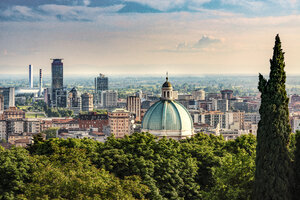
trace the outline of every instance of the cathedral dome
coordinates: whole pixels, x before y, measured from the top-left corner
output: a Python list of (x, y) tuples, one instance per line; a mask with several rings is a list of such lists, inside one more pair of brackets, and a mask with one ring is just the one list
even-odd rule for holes
[[(171, 85), (167, 80), (163, 85), (162, 92), (162, 96), (160, 100), (150, 107), (146, 113), (143, 118), (142, 125), (142, 131), (151, 133), (159, 137), (165, 136), (169, 138), (179, 139), (183, 139), (189, 137), (193, 135), (193, 122), (191, 117), (189, 113), (185, 107), (181, 104), (173, 100), (172, 94), (173, 90)], [(170, 84), (166, 87), (165, 85), (167, 82)]]

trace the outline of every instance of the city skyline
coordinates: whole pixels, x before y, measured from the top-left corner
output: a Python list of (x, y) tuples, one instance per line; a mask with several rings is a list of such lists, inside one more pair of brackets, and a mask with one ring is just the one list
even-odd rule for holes
[[(0, 74), (26, 74), (25, 67), (31, 64), (43, 70), (44, 74), (51, 74), (51, 63), (50, 58), (64, 58), (65, 74), (96, 74), (100, 73), (109, 74), (149, 74), (160, 74), (168, 71), (172, 74), (250, 74), (267, 73), (269, 69), (269, 61), (272, 51), (271, 47), (275, 36), (278, 32), (283, 42), (283, 48), (285, 52), (286, 68), (287, 74), (300, 74), (297, 61), (297, 53), (300, 48), (300, 37), (297, 33), (300, 26), (299, 1), (252, 1), (248, 0), (238, 1), (197, 0), (189, 1), (182, 0), (178, 1), (116, 0), (97, 1), (93, 0), (71, 1), (66, 0), (58, 1), (9, 1), (5, 0), (0, 2), (0, 23), (2, 28), (0, 32)], [(34, 75), (39, 74), (35, 70)]]

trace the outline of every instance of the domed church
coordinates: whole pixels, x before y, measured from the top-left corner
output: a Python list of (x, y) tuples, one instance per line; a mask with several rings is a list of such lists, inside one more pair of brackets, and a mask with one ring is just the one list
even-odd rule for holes
[(160, 100), (151, 106), (145, 114), (143, 118), (142, 125), (142, 132), (148, 132), (160, 138), (164, 137), (171, 138), (178, 140), (183, 139), (190, 137), (194, 134), (193, 122), (191, 117), (189, 113), (185, 107), (181, 104), (175, 101), (173, 97), (173, 88), (171, 84), (168, 80), (168, 77), (166, 77), (166, 82), (162, 86), (162, 92)]

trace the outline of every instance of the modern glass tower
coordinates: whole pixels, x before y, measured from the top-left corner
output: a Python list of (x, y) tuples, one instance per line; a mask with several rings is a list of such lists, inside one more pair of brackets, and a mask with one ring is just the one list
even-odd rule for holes
[(51, 72), (52, 70), (52, 86), (51, 84), (52, 92), (51, 97), (52, 103), (52, 107), (61, 107), (57, 101), (57, 93), (59, 93), (59, 91), (63, 90), (63, 66), (62, 59), (51, 59), (53, 60), (52, 65)]
[(95, 78), (95, 89), (97, 94), (99, 91), (103, 91), (108, 90), (108, 77), (105, 77), (105, 75), (100, 73), (98, 77)]

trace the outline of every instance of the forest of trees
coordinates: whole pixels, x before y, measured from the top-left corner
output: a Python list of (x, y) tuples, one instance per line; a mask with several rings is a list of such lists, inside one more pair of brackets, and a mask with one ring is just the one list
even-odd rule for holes
[[(153, 135), (146, 133), (135, 133), (122, 139), (111, 137), (104, 143), (99, 142), (89, 139), (61, 139), (55, 138), (44, 140), (39, 135), (35, 137), (34, 145), (25, 148), (13, 148), (9, 150), (0, 149), (0, 199), (139, 199), (205, 199), (209, 200), (220, 199), (251, 199), (254, 181), (256, 138), (252, 135), (245, 135), (231, 141), (225, 141), (222, 136), (199, 134), (190, 139), (178, 141), (171, 139), (164, 139), (158, 140)], [(296, 152), (295, 135), (292, 135), (290, 146), (291, 156)], [(298, 142), (300, 134), (297, 134)]]

